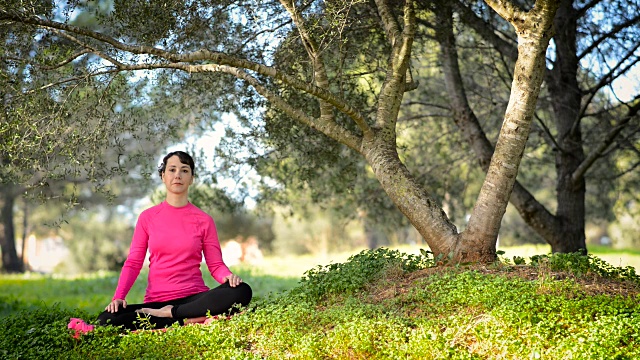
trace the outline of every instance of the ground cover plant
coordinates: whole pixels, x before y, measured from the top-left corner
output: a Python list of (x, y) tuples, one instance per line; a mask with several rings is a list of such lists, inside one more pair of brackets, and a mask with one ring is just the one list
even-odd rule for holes
[[(83, 316), (90, 321), (98, 314), (93, 310), (72, 310), (68, 306), (23, 304), (16, 298), (14, 313), (0, 317), (0, 358), (15, 359), (162, 359), (169, 358), (238, 359), (291, 358), (318, 359), (577, 359), (631, 359), (640, 357), (640, 279), (633, 268), (614, 267), (593, 255), (567, 254), (541, 255), (527, 258), (502, 256), (500, 262), (488, 265), (447, 263), (447, 259), (434, 259), (430, 253), (412, 254), (382, 248), (360, 252), (346, 261), (312, 268), (294, 285), (285, 290), (263, 293), (243, 312), (229, 319), (217, 319), (210, 324), (170, 328), (166, 331), (123, 332), (111, 327), (104, 327), (74, 340), (66, 327), (69, 317)], [(276, 289), (274, 283), (267, 277), (261, 285)], [(259, 282), (260, 274), (254, 273), (251, 281)]]
[[(91, 313), (102, 311), (113, 295), (117, 284), (119, 274), (115, 272), (98, 272), (93, 274), (74, 276), (63, 276), (34, 274), (16, 275), (5, 275), (0, 277), (0, 317), (8, 315), (18, 310), (27, 308), (31, 309), (57, 305), (68, 310), (78, 309)], [(299, 278), (287, 274), (281, 275), (264, 273), (257, 269), (245, 266), (234, 267), (234, 271), (254, 287), (254, 297), (261, 298), (272, 292), (278, 292), (295, 286)], [(139, 303), (143, 301), (147, 272), (142, 271), (127, 298), (130, 303)], [(205, 278), (205, 282), (210, 288), (218, 285), (210, 276)], [(207, 273), (207, 269), (203, 267), (202, 272)]]

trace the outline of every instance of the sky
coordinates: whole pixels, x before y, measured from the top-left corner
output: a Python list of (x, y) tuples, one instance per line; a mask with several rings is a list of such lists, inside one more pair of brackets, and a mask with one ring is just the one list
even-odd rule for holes
[[(170, 145), (162, 154), (180, 150), (190, 152), (193, 148), (198, 155), (202, 149), (203, 155), (199, 155), (195, 160), (200, 166), (203, 162), (206, 169), (215, 169), (215, 160), (213, 156), (213, 150), (219, 143), (225, 132), (225, 126), (233, 126), (237, 121), (233, 114), (222, 114), (222, 121), (214, 125), (213, 130), (190, 135), (182, 142)], [(218, 177), (218, 186), (230, 192), (237, 187), (235, 180), (228, 178)], [(255, 206), (255, 202), (251, 196), (245, 199), (245, 206), (250, 209)], [(257, 190), (252, 190), (251, 193), (257, 196)], [(247, 177), (251, 179), (252, 175)], [(159, 158), (158, 162), (162, 161)]]
[(635, 66), (629, 73), (627, 76), (621, 77), (617, 79), (613, 82), (613, 88), (617, 96), (623, 101), (629, 101), (631, 100), (640, 93), (640, 66)]

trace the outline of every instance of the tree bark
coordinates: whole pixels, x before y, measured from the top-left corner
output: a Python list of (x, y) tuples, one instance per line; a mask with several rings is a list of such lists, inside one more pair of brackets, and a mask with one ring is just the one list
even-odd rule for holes
[(556, 153), (556, 170), (557, 174), (556, 193), (558, 207), (556, 214), (560, 228), (556, 236), (546, 240), (550, 243), (553, 252), (567, 252), (586, 251), (585, 232), (585, 202), (586, 186), (584, 177), (580, 176), (576, 181), (572, 180), (572, 175), (585, 159), (582, 136), (579, 124), (579, 116), (582, 94), (577, 80), (579, 65), (576, 46), (577, 17), (570, 1), (565, 0), (558, 11), (555, 21), (557, 32), (554, 38), (556, 46), (556, 60), (554, 66), (547, 79), (558, 133), (557, 137), (558, 149)]
[(465, 243), (469, 242), (482, 249), (495, 255), (495, 248), (500, 225), (514, 185), (520, 163), (528, 138), (531, 124), (539, 92), (543, 80), (546, 61), (545, 54), (552, 32), (553, 21), (557, 7), (556, 1), (537, 1), (533, 9), (526, 14), (497, 2), (487, 1), (498, 13), (515, 27), (518, 38), (518, 57), (515, 66), (511, 92), (504, 120), (491, 162), (467, 227), (462, 236), (463, 248), (467, 246)]
[(25, 269), (23, 270), (28, 270), (28, 264), (26, 263), (27, 241), (29, 229), (28, 217), (29, 213), (29, 205), (27, 200), (24, 198), (23, 211), (24, 215), (23, 216), (23, 222), (22, 241), (20, 261)]
[(0, 211), (0, 216), (2, 219), (3, 230), (0, 234), (0, 248), (2, 252), (2, 271), (12, 273), (23, 272), (23, 265), (17, 255), (15, 240), (15, 233), (13, 217), (13, 211), (16, 195), (14, 190), (14, 186), (5, 184), (0, 191), (0, 195), (2, 203), (2, 207)]
[[(580, 57), (590, 53), (604, 37), (613, 37), (620, 31), (629, 27), (638, 17), (632, 17), (626, 22), (615, 25), (620, 29), (602, 34), (603, 38), (595, 39), (588, 49), (577, 50), (579, 21), (588, 9), (602, 1), (595, 1), (581, 5), (571, 0), (561, 0), (554, 23), (556, 31), (554, 36), (555, 52), (553, 59), (553, 68), (547, 69), (545, 78), (550, 96), (553, 118), (557, 132), (557, 139), (553, 139), (556, 170), (556, 215), (552, 214), (541, 204), (522, 186), (516, 182), (512, 196), (510, 200), (525, 221), (529, 225), (551, 245), (552, 252), (586, 252), (585, 232), (586, 214), (585, 206), (586, 186), (585, 173), (598, 157), (613, 141), (628, 122), (630, 118), (620, 120), (612, 131), (590, 153), (589, 158), (585, 154), (585, 145), (580, 122), (583, 115), (581, 111), (590, 103), (593, 89), (586, 94), (580, 87)], [(511, 53), (505, 43), (494, 34), (478, 32), (504, 55), (509, 57)], [(475, 28), (481, 28), (481, 21), (463, 4), (456, 2), (456, 8), (463, 11), (463, 19)], [(605, 75), (598, 80), (597, 90), (613, 80)], [(632, 104), (629, 109), (631, 116), (638, 111)]]
[[(435, 200), (433, 200), (422, 186), (418, 184), (399, 158), (394, 144), (390, 144), (379, 139), (363, 143), (363, 154), (370, 165), (381, 186), (401, 212), (405, 215), (425, 240), (433, 253), (447, 255), (451, 253), (458, 241), (458, 233), (456, 228)], [(474, 259), (465, 259), (466, 262)]]
[[(450, 101), (454, 120), (465, 140), (469, 143), (477, 158), (482, 169), (487, 172), (494, 152), (494, 148), (482, 128), (475, 114), (468, 103), (459, 64), (454, 35), (451, 9), (446, 6), (441, 6), (436, 9), (438, 16), (436, 27), (436, 36), (441, 48), (440, 56), (444, 75), (445, 84)], [(516, 180), (509, 200), (518, 211), (524, 221), (550, 244), (562, 242), (563, 230), (561, 221), (551, 213), (521, 184)], [(457, 9), (467, 8), (458, 4)]]

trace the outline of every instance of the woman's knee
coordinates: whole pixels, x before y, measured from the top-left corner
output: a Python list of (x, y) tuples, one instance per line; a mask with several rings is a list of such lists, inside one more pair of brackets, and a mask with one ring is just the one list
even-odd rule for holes
[(237, 299), (237, 303), (238, 302), (244, 306), (248, 305), (252, 298), (252, 290), (250, 286), (246, 283), (242, 282), (244, 283), (242, 283), (235, 287)]

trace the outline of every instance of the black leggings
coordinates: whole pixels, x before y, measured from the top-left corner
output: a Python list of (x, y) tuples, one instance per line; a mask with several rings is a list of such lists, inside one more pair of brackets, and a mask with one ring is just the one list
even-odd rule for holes
[[(233, 314), (239, 310), (235, 305), (247, 306), (252, 297), (252, 291), (249, 285), (242, 283), (235, 287), (231, 287), (227, 282), (211, 290), (182, 298), (163, 302), (155, 302), (139, 304), (127, 304), (126, 308), (120, 307), (116, 313), (105, 311), (98, 316), (98, 324), (120, 326), (132, 330), (146, 328), (146, 320), (140, 322), (139, 318), (147, 319), (153, 328), (162, 328), (170, 326), (175, 323), (183, 324), (183, 319), (202, 317), (208, 313), (212, 316), (223, 314)], [(151, 316), (135, 312), (141, 308), (151, 308), (158, 309), (168, 305), (173, 305), (171, 312), (173, 318)]]

